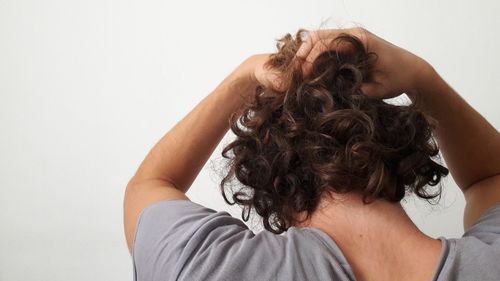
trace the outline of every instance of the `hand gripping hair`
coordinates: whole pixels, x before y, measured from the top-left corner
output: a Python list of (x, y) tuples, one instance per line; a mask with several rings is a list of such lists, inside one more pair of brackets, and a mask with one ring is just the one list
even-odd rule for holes
[[(237, 204), (243, 206), (242, 217), (247, 222), (251, 209), (262, 217), (264, 228), (274, 233), (281, 233), (297, 223), (296, 214), (306, 211), (307, 218), (315, 211), (320, 199), (330, 193), (356, 192), (362, 194), (363, 200), (367, 204), (378, 198), (399, 203), (409, 192), (429, 201), (441, 195), (440, 179), (448, 174), (448, 169), (437, 162), (439, 150), (432, 136), (434, 122), (413, 105), (395, 105), (379, 99), (370, 99), (362, 93), (361, 84), (371, 80), (373, 65), (377, 58), (377, 54), (367, 52), (358, 38), (348, 34), (341, 34), (331, 42), (343, 47), (338, 50), (328, 50), (317, 57), (308, 76), (303, 76), (302, 67), (305, 62), (296, 58), (296, 53), (302, 43), (305, 30), (300, 29), (293, 38), (289, 33), (277, 41), (277, 53), (272, 54), (266, 64), (279, 70), (284, 87), (282, 91), (259, 86), (250, 100), (231, 116), (230, 127), (236, 138), (223, 149), (222, 156), (228, 160), (227, 173), (220, 185), (222, 194), (227, 204)], [(430, 193), (427, 186), (439, 186), (439, 190)], [(237, 186), (229, 184), (232, 178), (237, 180)]]

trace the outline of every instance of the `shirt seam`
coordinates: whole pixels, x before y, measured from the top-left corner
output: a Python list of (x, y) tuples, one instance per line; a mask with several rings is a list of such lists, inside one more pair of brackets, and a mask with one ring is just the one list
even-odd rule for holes
[[(321, 238), (316, 235), (320, 235), (319, 234), (314, 232), (314, 230), (306, 228), (302, 229), (305, 230), (310, 233), (312, 233), (312, 236), (322, 244), (332, 251), (333, 251), (337, 250), (335, 249), (328, 243)], [(340, 265), (345, 266), (351, 268), (351, 267), (348, 263), (343, 261), (339, 261), (337, 258), (336, 260), (340, 262), (339, 263)], [(340, 247), (339, 250), (341, 251)], [(343, 253), (342, 254), (343, 256)], [(345, 260), (345, 257), (344, 258)]]
[(445, 260), (441, 270), (440, 271), (437, 276), (436, 281), (438, 281), (442, 280), (442, 276), (443, 271), (445, 273), (449, 271), (450, 265), (451, 267), (455, 259), (456, 253), (456, 241), (452, 239), (447, 239), (448, 243), (449, 241), (449, 246), (448, 253)]

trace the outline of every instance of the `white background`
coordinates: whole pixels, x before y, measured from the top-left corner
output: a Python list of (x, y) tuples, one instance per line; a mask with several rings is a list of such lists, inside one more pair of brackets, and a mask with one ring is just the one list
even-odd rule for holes
[[(360, 1), (147, 1), (89, 0), (85, 1), (51, 0), (44, 1), (0, 0), (0, 280), (132, 280), (131, 258), (127, 249), (123, 231), (122, 205), (125, 185), (149, 150), (165, 133), (223, 80), (240, 63), (251, 54), (275, 52), (275, 39), (300, 28), (315, 29), (325, 20), (330, 28), (360, 25), (389, 41), (423, 57), (475, 108), (498, 129), (500, 125), (499, 49), (500, 5), (498, 1)], [(409, 199), (405, 206), (417, 225), (430, 236), (458, 237), (462, 235), (463, 195), (449, 176), (444, 182), (444, 194), (439, 206), (431, 207), (423, 201)], [(210, 163), (217, 163), (222, 145), (231, 139), (228, 134), (187, 194), (192, 200), (217, 210), (226, 210), (239, 217), (239, 209), (226, 206), (218, 190), (218, 177)]]

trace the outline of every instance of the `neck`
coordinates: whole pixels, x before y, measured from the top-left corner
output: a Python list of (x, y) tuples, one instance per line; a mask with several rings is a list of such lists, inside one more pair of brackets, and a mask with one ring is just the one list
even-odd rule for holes
[(399, 203), (392, 203), (385, 200), (378, 200), (365, 206), (360, 195), (348, 194), (336, 194), (320, 203), (317, 210), (312, 214), (310, 219), (302, 223), (298, 227), (310, 226), (320, 229), (332, 238), (342, 251), (352, 268), (357, 280), (430, 280), (437, 264), (441, 248), (441, 242), (426, 235), (419, 230), (411, 220)]

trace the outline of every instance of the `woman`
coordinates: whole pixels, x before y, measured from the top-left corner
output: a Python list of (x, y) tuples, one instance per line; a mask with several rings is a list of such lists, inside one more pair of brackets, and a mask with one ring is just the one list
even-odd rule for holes
[[(279, 41), (277, 54), (253, 55), (241, 64), (211, 93), (153, 147), (127, 186), (124, 203), (125, 233), (134, 264), (134, 280), (454, 280), (500, 280), (500, 137), (497, 131), (450, 87), (425, 60), (382, 39), (362, 28), (312, 31), (303, 42), (304, 29), (299, 31), (294, 39), (289, 34)], [(409, 192), (428, 200), (439, 196), (439, 192), (430, 192), (427, 187), (436, 185), (449, 171), (434, 159), (438, 153), (434, 134), (451, 173), (466, 198), (464, 221), (465, 234), (461, 239), (432, 238), (419, 231), (398, 202)], [(185, 193), (229, 127), (238, 137), (224, 149), (223, 155), (230, 159), (228, 176), (220, 183), (224, 197), (229, 204), (238, 203), (244, 207), (243, 219), (247, 219), (251, 208), (261, 216), (266, 230), (254, 235), (241, 220), (190, 201)], [(397, 96), (405, 92), (413, 102), (408, 106), (391, 105), (381, 100)], [(235, 190), (227, 185), (234, 176), (241, 185)], [(227, 192), (232, 192), (232, 203), (228, 198)]]

